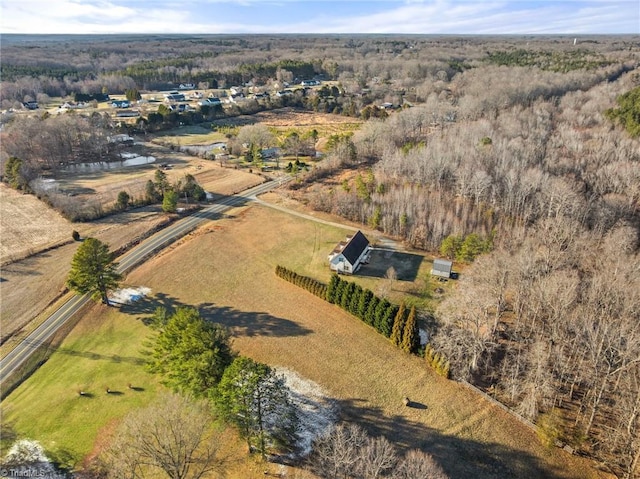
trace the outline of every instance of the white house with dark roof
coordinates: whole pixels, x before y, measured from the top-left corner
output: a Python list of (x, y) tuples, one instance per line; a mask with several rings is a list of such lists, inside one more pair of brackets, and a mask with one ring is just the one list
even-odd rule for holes
[(348, 236), (345, 241), (341, 241), (334, 249), (328, 257), (330, 269), (339, 273), (350, 274), (355, 274), (361, 265), (368, 262), (371, 250), (368, 239), (363, 235), (361, 231), (357, 231), (353, 236)]

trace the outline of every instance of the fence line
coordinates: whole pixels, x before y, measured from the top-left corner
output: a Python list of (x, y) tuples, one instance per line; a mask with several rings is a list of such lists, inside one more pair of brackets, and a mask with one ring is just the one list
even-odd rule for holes
[(469, 389), (481, 395), (487, 400), (493, 404), (499, 407), (510, 414), (521, 422), (535, 431), (537, 427), (534, 423), (529, 420), (525, 418), (515, 411), (497, 400), (482, 390), (464, 380), (460, 380), (459, 383), (465, 386)]

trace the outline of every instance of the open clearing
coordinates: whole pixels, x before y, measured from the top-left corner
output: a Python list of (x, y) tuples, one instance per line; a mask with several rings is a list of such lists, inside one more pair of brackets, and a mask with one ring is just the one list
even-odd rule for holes
[(243, 115), (213, 121), (212, 125), (229, 126), (242, 126), (260, 123), (273, 128), (285, 130), (291, 128), (300, 130), (305, 132), (316, 129), (321, 137), (337, 133), (343, 133), (347, 131), (353, 131), (359, 128), (362, 123), (356, 119), (343, 116), (324, 113), (310, 112), (305, 110), (287, 107), (273, 110), (260, 112), (252, 115)]
[(32, 195), (22, 194), (0, 183), (0, 202), (2, 210), (0, 216), (0, 264), (27, 256), (35, 251), (41, 250), (71, 240), (72, 224), (58, 213)]
[[(327, 281), (326, 255), (348, 231), (255, 205), (234, 211), (236, 215), (207, 225), (130, 274), (126, 283), (151, 288), (152, 293), (134, 304), (123, 306), (118, 310), (95, 307), (46, 365), (6, 399), (7, 420), (14, 420), (17, 431), (40, 441), (47, 447), (72, 448), (78, 454), (87, 454), (100, 429), (104, 428), (109, 418), (84, 416), (96, 410), (82, 412), (70, 402), (78, 400), (73, 390), (91, 374), (95, 386), (113, 381), (102, 364), (125, 366), (130, 378), (141, 365), (115, 361), (110, 355), (140, 357), (139, 349), (147, 334), (138, 319), (152, 313), (157, 306), (197, 305), (204, 317), (226, 324), (234, 334), (234, 345), (241, 353), (274, 366), (283, 367), (319, 384), (339, 402), (342, 418), (358, 421), (376, 435), (385, 435), (402, 449), (420, 448), (432, 454), (452, 477), (499, 478), (600, 478), (587, 461), (556, 449), (548, 450), (539, 444), (535, 433), (504, 412), (462, 386), (434, 375), (420, 358), (404, 354), (369, 327), (335, 307), (276, 277), (273, 268), (278, 264)], [(408, 395), (417, 407), (407, 409), (401, 402)], [(55, 373), (73, 367), (85, 371), (62, 375)], [(38, 424), (42, 417), (50, 416), (55, 424)], [(91, 343), (108, 332), (104, 343)], [(75, 351), (70, 365), (69, 349)], [(125, 410), (114, 411), (112, 418)], [(81, 335), (84, 344), (76, 343)]]
[[(0, 243), (2, 263), (12, 262), (2, 267), (0, 288), (2, 303), (0, 311), (1, 343), (14, 334), (40, 313), (64, 291), (64, 285), (77, 244), (71, 241), (71, 233), (75, 228), (82, 237), (93, 236), (108, 244), (111, 250), (118, 249), (168, 220), (158, 205), (134, 209), (86, 223), (71, 223), (32, 195), (23, 195), (2, 185), (0, 189), (2, 239)], [(157, 167), (153, 164), (146, 166), (78, 174), (65, 173), (57, 180), (59, 189), (77, 195), (68, 199), (79, 204), (97, 201), (107, 208), (114, 203), (119, 192), (124, 190), (134, 197), (143, 195), (145, 182), (153, 178)], [(264, 181), (262, 177), (244, 171), (221, 167), (216, 163), (183, 155), (152, 144), (149, 148), (151, 154), (174, 166), (166, 172), (170, 182), (179, 181), (186, 174), (192, 174), (205, 190), (220, 195), (232, 195)], [(42, 251), (57, 244), (55, 249)]]

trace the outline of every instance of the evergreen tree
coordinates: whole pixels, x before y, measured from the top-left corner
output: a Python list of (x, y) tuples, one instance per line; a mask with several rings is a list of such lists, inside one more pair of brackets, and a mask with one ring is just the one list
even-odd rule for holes
[(403, 339), (401, 345), (402, 349), (407, 352), (413, 354), (417, 353), (420, 347), (420, 340), (418, 324), (417, 322), (415, 306), (412, 306), (405, 324), (404, 326)]
[(291, 449), (295, 442), (298, 419), (295, 408), (291, 401), (291, 394), (282, 377), (277, 375), (268, 365), (256, 362), (249, 358), (240, 356), (226, 369), (214, 395), (214, 401), (223, 417), (238, 426), (241, 434), (246, 440), (250, 450), (260, 452), (264, 457), (272, 447)]
[(374, 294), (369, 289), (365, 289), (360, 296), (357, 311), (357, 315), (361, 320), (366, 321), (366, 316), (367, 308)]
[(376, 296), (372, 294), (371, 299), (367, 307), (364, 320), (368, 324), (374, 326), (375, 322), (375, 313), (377, 309), (380, 299)]
[(440, 252), (443, 256), (452, 260), (456, 258), (459, 254), (462, 244), (462, 237), (454, 235), (448, 235), (442, 242), (440, 248)]
[(395, 318), (390, 339), (393, 344), (401, 348), (406, 318), (406, 307), (404, 302), (402, 302), (399, 308)]
[(154, 183), (156, 190), (160, 192), (161, 196), (167, 190), (168, 190), (170, 186), (168, 181), (167, 176), (162, 170), (158, 169), (154, 175)]
[(178, 195), (174, 190), (168, 190), (164, 193), (162, 205), (162, 210), (167, 213), (174, 213), (177, 211)]
[(348, 309), (350, 313), (357, 316), (359, 302), (362, 295), (363, 291), (361, 286), (356, 284), (350, 299), (349, 305)]
[(149, 203), (154, 203), (160, 200), (160, 195), (157, 190), (156, 186), (152, 180), (148, 180), (145, 186), (145, 200)]
[(107, 245), (94, 238), (86, 238), (78, 248), (72, 260), (71, 269), (66, 283), (68, 288), (82, 294), (89, 293), (95, 299), (100, 298), (104, 304), (109, 305), (107, 291), (117, 289), (122, 276), (116, 271), (117, 264), (113, 262), (113, 255), (109, 250)]
[(116, 205), (116, 209), (121, 210), (125, 210), (128, 206), (131, 199), (129, 194), (125, 191), (120, 191), (117, 197)]
[(380, 333), (387, 337), (390, 337), (393, 327), (395, 318), (398, 310), (398, 306), (390, 303), (383, 315), (380, 328)]
[(163, 383), (176, 391), (191, 393), (199, 397), (204, 396), (218, 384), (225, 370), (234, 360), (235, 354), (232, 350), (228, 332), (223, 326), (203, 319), (195, 308), (177, 308), (175, 313), (166, 321), (166, 325), (161, 329), (153, 345), (148, 367), (151, 372), (163, 375)]
[(351, 298), (355, 290), (355, 283), (351, 282), (347, 282), (347, 286), (343, 289), (340, 301), (340, 306), (346, 311), (348, 311)]
[(375, 312), (374, 321), (373, 325), (378, 332), (382, 333), (383, 329), (384, 318), (387, 313), (390, 303), (386, 298), (381, 299), (376, 306)]
[(337, 284), (335, 290), (334, 300), (333, 303), (338, 305), (339, 307), (342, 296), (342, 294), (347, 285), (347, 282), (338, 277)]
[(16, 157), (9, 157), (5, 164), (5, 180), (12, 188), (20, 190), (28, 190), (28, 182), (25, 177), (24, 172), (24, 164), (22, 160)]

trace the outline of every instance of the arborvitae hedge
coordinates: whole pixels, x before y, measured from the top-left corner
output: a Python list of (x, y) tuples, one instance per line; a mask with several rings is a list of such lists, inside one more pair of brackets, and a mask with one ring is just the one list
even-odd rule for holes
[(425, 357), (426, 361), (437, 373), (446, 378), (449, 378), (450, 374), (450, 364), (448, 360), (442, 355), (438, 353), (432, 348), (430, 344), (427, 344), (425, 351)]
[[(276, 266), (276, 275), (290, 282), (307, 290), (313, 294), (339, 306), (343, 309), (375, 328), (379, 333), (391, 338), (392, 342), (397, 346), (413, 354), (418, 354), (420, 345), (419, 333), (414, 306), (412, 307), (408, 318), (404, 304), (400, 306), (390, 303), (387, 299), (376, 296), (368, 289), (364, 289), (353, 282), (344, 280), (336, 274), (332, 276), (328, 286), (312, 278), (300, 275), (282, 266)], [(449, 363), (444, 356), (434, 351), (428, 344), (424, 354), (428, 364), (435, 369), (437, 373), (445, 377), (449, 377)]]
[(300, 275), (293, 271), (279, 265), (276, 268), (276, 275), (302, 288), (323, 299), (326, 299), (328, 290), (327, 285), (316, 280), (316, 279)]
[(399, 347), (401, 347), (403, 340), (404, 327), (406, 320), (406, 307), (403, 301), (396, 315), (393, 327), (391, 336), (390, 338), (393, 344)]

